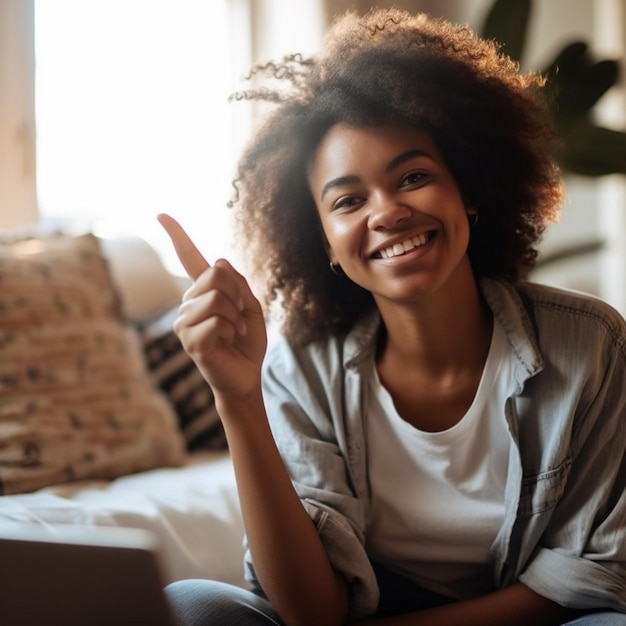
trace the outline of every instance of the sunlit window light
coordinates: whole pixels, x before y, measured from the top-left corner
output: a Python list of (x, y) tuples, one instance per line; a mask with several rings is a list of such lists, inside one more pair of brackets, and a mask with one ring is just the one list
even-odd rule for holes
[(227, 102), (241, 74), (234, 68), (231, 11), (227, 0), (35, 0), (37, 171), (40, 214), (44, 223), (90, 229), (100, 236), (139, 234), (160, 249), (167, 265), (173, 270), (179, 267), (166, 238), (154, 216), (165, 211), (180, 219), (210, 260), (230, 254), (230, 211), (227, 207), (236, 160), (245, 134), (247, 118), (241, 104)]

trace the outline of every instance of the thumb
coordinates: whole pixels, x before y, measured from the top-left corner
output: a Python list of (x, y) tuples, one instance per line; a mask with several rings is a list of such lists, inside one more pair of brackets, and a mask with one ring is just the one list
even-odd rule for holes
[(170, 238), (173, 244), (178, 257), (189, 277), (194, 281), (210, 266), (181, 225), (173, 218), (165, 213), (157, 215), (157, 219), (166, 231)]

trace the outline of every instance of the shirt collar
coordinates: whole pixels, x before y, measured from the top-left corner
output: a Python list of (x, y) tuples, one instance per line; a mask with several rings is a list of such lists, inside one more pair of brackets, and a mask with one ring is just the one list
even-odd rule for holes
[[(509, 343), (518, 363), (515, 369), (515, 377), (520, 385), (543, 369), (544, 363), (537, 341), (536, 333), (528, 311), (528, 305), (513, 284), (500, 279), (481, 278), (479, 288), (496, 321), (503, 327)], [(376, 345), (376, 336), (381, 324), (380, 315), (376, 309), (357, 323), (347, 335), (344, 344), (344, 367), (349, 368), (357, 368), (360, 364), (373, 358)]]

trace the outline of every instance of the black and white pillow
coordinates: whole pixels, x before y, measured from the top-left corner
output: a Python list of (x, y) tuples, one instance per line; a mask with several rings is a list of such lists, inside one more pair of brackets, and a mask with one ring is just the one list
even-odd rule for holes
[(177, 314), (177, 306), (147, 322), (139, 323), (139, 330), (142, 340), (147, 363), (154, 381), (168, 397), (178, 416), (180, 425), (188, 450), (209, 449), (223, 449), (227, 447), (224, 431), (216, 408), (212, 391), (193, 361), (184, 350), (180, 341), (173, 330), (173, 323)]

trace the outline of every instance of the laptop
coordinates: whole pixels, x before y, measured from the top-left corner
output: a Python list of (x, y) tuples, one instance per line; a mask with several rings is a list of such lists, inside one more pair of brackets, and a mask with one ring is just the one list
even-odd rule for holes
[(0, 524), (0, 625), (5, 626), (105, 626), (175, 626), (175, 621), (163, 593), (164, 584), (159, 561), (158, 546), (155, 535), (145, 530), (110, 527), (45, 526), (31, 523)]

